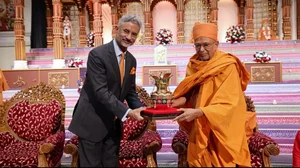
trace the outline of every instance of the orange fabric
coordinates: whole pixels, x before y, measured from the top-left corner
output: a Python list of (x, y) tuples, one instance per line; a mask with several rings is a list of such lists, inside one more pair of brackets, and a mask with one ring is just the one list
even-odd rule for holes
[(9, 88), (5, 78), (1, 69), (0, 70), (0, 106), (3, 102), (3, 93), (1, 92), (8, 90)]
[(254, 130), (256, 127), (256, 122), (257, 124), (256, 118), (256, 114), (255, 112), (247, 111), (246, 114), (246, 122), (245, 124), (246, 130), (247, 142), (252, 135), (253, 135), (254, 131)]
[(125, 53), (122, 53), (122, 54), (119, 65), (120, 72), (121, 86), (123, 84), (124, 74), (124, 61)]
[(212, 165), (216, 167), (235, 167), (235, 165), (250, 167), (250, 154), (247, 142), (245, 130), (246, 114), (246, 104), (243, 91), (246, 89), (250, 76), (243, 64), (235, 56), (217, 50), (212, 58), (208, 61), (199, 61), (196, 54), (191, 58), (187, 68), (187, 76), (178, 86), (173, 93), (176, 98), (183, 96), (196, 86), (201, 86), (195, 100), (190, 99), (190, 101), (196, 101), (195, 106), (190, 105), (194, 103), (187, 102), (185, 106), (189, 108), (199, 108), (203, 111), (204, 115), (190, 122), (180, 122), (179, 125), (188, 132), (189, 137), (188, 154), (187, 158), (188, 162), (191, 167), (199, 167), (207, 165)]
[(192, 32), (191, 39), (192, 37), (191, 42), (192, 42), (198, 38), (201, 37), (208, 37), (214, 40), (219, 41), (217, 40), (218, 30), (217, 25), (212, 23), (202, 23), (197, 22), (194, 26)]

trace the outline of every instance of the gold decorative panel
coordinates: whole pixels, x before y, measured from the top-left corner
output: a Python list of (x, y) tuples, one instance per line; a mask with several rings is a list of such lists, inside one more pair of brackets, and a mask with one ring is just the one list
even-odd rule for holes
[(49, 72), (48, 75), (48, 84), (52, 85), (56, 87), (60, 87), (64, 85), (65, 87), (69, 87), (69, 72)]
[(254, 82), (275, 82), (275, 67), (273, 66), (252, 66), (251, 69), (251, 81)]

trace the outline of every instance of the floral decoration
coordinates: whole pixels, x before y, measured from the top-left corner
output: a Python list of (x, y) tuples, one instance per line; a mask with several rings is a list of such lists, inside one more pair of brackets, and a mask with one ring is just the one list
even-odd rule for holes
[(230, 42), (231, 44), (236, 42), (239, 43), (244, 41), (245, 39), (245, 31), (243, 27), (236, 25), (237, 26), (232, 26), (227, 29), (226, 34), (226, 42)]
[(71, 58), (68, 62), (68, 67), (82, 67), (83, 63), (83, 60), (80, 59), (76, 57), (75, 58)]
[(166, 29), (160, 29), (157, 33), (155, 38), (156, 42), (156, 44), (161, 45), (167, 45), (172, 43), (173, 41), (172, 36), (173, 38), (173, 35), (171, 31), (172, 30)]
[(256, 62), (261, 63), (265, 63), (270, 61), (271, 60), (271, 56), (267, 54), (267, 53), (263, 51), (258, 51), (260, 52), (257, 52), (253, 55), (255, 63)]
[(82, 77), (81, 75), (81, 78), (77, 81), (78, 87), (78, 91), (77, 89), (78, 93), (80, 93), (86, 78), (86, 71)]
[(91, 31), (87, 36), (87, 46), (90, 47), (94, 47), (95, 46), (95, 42), (94, 39), (95, 35), (93, 31)]

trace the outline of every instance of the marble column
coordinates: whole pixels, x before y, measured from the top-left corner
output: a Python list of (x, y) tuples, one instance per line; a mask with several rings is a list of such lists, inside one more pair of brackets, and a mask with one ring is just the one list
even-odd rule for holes
[(297, 0), (291, 0), (291, 38), (292, 40), (296, 40), (297, 38)]
[(15, 58), (14, 65), (13, 69), (28, 69), (28, 67), (26, 59), (25, 42), (24, 38), (25, 34), (24, 15), (24, 0), (16, 0), (14, 1), (15, 13), (14, 31), (15, 35)]
[(278, 39), (281, 40), (283, 39), (283, 27), (282, 29), (283, 25), (283, 21), (282, 10), (282, 0), (278, 0), (277, 3), (277, 25), (278, 35)]

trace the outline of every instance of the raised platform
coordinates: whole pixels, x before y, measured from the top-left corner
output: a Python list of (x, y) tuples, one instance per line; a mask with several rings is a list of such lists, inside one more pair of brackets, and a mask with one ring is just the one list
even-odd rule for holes
[[(292, 40), (290, 41), (277, 41), (255, 42), (247, 42), (235, 44), (224, 43), (220, 43), (219, 48), (224, 51), (232, 53), (239, 57), (242, 61), (247, 62), (251, 62), (256, 51), (264, 51), (273, 57), (271, 61), (282, 62), (282, 82), (300, 82), (300, 40)], [(195, 49), (193, 48), (192, 44), (177, 44), (168, 46), (167, 45), (168, 53), (167, 59), (169, 64), (177, 64), (177, 82), (179, 82), (184, 78), (186, 65), (190, 57), (195, 53)], [(142, 76), (142, 69), (143, 65), (154, 65), (154, 51), (155, 45), (144, 45), (140, 46), (136, 45), (129, 48), (128, 50), (136, 57), (137, 61), (137, 82), (139, 85), (143, 85)], [(53, 49), (46, 48), (44, 49), (33, 49), (28, 53), (26, 55), (28, 62), (30, 68), (48, 68), (52, 67)], [(76, 57), (83, 59), (84, 65), (85, 67), (88, 54), (91, 48), (65, 48), (64, 53), (65, 59), (68, 60), (71, 58)]]

